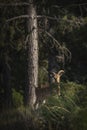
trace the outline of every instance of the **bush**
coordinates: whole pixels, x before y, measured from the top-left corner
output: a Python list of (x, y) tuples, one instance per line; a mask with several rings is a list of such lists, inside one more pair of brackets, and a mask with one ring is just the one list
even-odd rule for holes
[[(23, 98), (21, 94), (15, 90), (13, 90), (13, 95), (12, 93), (13, 99), (14, 107), (16, 107), (16, 111), (8, 112), (4, 114), (2, 112), (0, 121), (1, 123), (3, 118), (3, 122), (7, 122), (8, 125), (9, 121), (11, 125), (12, 124), (12, 129), (14, 130), (13, 126), (15, 126), (16, 130), (18, 129), (27, 130), (29, 129), (34, 130), (59, 130), (57, 129), (66, 130), (86, 130), (87, 128), (87, 108), (86, 103), (87, 99), (86, 92), (86, 86), (77, 84), (73, 82), (69, 82), (65, 83), (61, 83), (61, 96), (56, 95), (58, 94), (52, 95), (47, 99), (47, 100), (46, 104), (42, 104), (37, 110), (33, 111), (28, 107), (26, 108), (22, 106), (22, 107), (18, 107), (23, 105)], [(81, 95), (82, 92), (82, 97)], [(7, 118), (8, 116), (8, 120)], [(11, 123), (13, 122), (13, 124)], [(20, 129), (19, 127), (20, 125)]]
[(17, 108), (18, 107), (22, 106), (23, 104), (23, 95), (15, 90), (14, 88), (12, 91), (12, 95), (13, 107)]
[[(83, 117), (86, 115), (83, 116), (84, 112), (84, 108), (82, 107), (84, 102), (86, 101), (84, 99), (83, 102), (81, 102), (82, 98), (79, 93), (83, 93), (83, 96), (84, 98), (84, 94), (83, 92), (87, 89), (86, 88), (84, 85), (77, 84), (73, 82), (68, 82), (66, 83), (61, 83), (61, 95), (59, 98), (58, 95), (50, 96), (48, 99), (46, 104), (41, 107), (42, 115), (45, 118), (43, 118), (45, 122), (46, 123), (50, 125), (45, 127), (47, 128), (45, 129), (50, 129), (50, 126), (52, 130), (54, 128), (55, 130), (60, 129), (65, 130), (63, 129), (67, 130), (65, 129), (74, 130), (78, 130), (79, 128), (79, 124), (81, 124), (81, 127), (82, 125), (84, 130), (87, 128), (86, 122), (85, 124), (87, 118)], [(86, 119), (82, 121), (80, 121), (82, 119)], [(81, 113), (83, 114), (80, 114)]]
[(46, 82), (48, 82), (48, 73), (46, 69), (47, 68), (41, 67), (39, 69), (39, 85), (44, 84)]

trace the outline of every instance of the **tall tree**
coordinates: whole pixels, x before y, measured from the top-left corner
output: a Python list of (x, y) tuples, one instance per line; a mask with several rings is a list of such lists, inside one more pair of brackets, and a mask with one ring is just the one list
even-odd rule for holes
[[(28, 34), (27, 37), (28, 38), (27, 43), (28, 43), (27, 46), (27, 72), (28, 70), (27, 75), (27, 85), (25, 90), (26, 100), (26, 105), (30, 105), (32, 108), (36, 100), (36, 97), (35, 88), (38, 87), (38, 41), (37, 20), (36, 8), (39, 4), (38, 11), (39, 14), (41, 9), (40, 6), (40, 5), (42, 1), (39, 3), (36, 1), (31, 0), (27, 0), (27, 3), (20, 3), (12, 4), (8, 4), (8, 6), (10, 5), (15, 6), (13, 5), (18, 6), (22, 6), (20, 5), (24, 6), (26, 4), (28, 8), (27, 9), (27, 15), (24, 15), (18, 16), (7, 21), (9, 21), (14, 20), (22, 18), (28, 18), (27, 23)], [(43, 18), (44, 19), (44, 23), (47, 23), (48, 23), (48, 18), (50, 22), (52, 20), (54, 21), (59, 19), (57, 18), (55, 18), (54, 15), (50, 14), (49, 11), (48, 4), (46, 6), (46, 1), (44, 1), (44, 5), (43, 9), (41, 13), (43, 15), (39, 15), (39, 18)], [(48, 31), (48, 27), (44, 24), (44, 28), (46, 29), (43, 29), (46, 35), (52, 39), (52, 44), (56, 44), (54, 45), (54, 49), (56, 45), (57, 47), (58, 51), (60, 46), (61, 49), (62, 47), (58, 41), (54, 38), (55, 33), (51, 33), (50, 28)], [(52, 32), (56, 32), (52, 30), (54, 30), (54, 27), (50, 27), (52, 31)], [(63, 51), (65, 53), (66, 48), (64, 48), (62, 49), (60, 50)], [(45, 8), (46, 10), (45, 12), (47, 12), (49, 13), (44, 13), (44, 10)], [(51, 48), (53, 48), (50, 45), (48, 46)], [(46, 16), (46, 15), (50, 15), (51, 16)], [(50, 4), (51, 5), (52, 5), (51, 1)], [(52, 68), (54, 67), (50, 68), (50, 69), (54, 69)], [(51, 56), (53, 54), (52, 52)], [(42, 5), (43, 7), (43, 2)]]
[(28, 83), (26, 87), (26, 105), (30, 105), (32, 108), (33, 106), (36, 101), (36, 97), (35, 88), (38, 87), (38, 34), (37, 27), (38, 29), (37, 24), (37, 18), (36, 11), (34, 3), (30, 0), (29, 1), (30, 5), (28, 7), (27, 12), (29, 16), (29, 18), (27, 22), (28, 32), (28, 46), (27, 55), (28, 71), (27, 81)]

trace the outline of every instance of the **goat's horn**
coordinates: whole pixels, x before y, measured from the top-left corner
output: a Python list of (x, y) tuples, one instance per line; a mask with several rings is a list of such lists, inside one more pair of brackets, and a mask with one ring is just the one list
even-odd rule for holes
[(62, 75), (64, 72), (64, 70), (60, 70), (58, 73), (58, 75), (62, 76)]

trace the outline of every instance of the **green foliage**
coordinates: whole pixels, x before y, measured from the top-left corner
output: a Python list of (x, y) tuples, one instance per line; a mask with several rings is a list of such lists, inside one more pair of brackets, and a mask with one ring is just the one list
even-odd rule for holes
[(72, 14), (67, 14), (69, 15), (64, 15), (59, 23), (58, 28), (63, 34), (68, 33), (69, 31), (69, 33), (73, 31), (74, 29), (78, 30), (82, 27), (80, 26), (84, 26), (85, 24), (85, 22), (83, 18), (79, 18), (75, 16)]
[(48, 82), (48, 73), (46, 68), (44, 67), (40, 67), (39, 70), (39, 85), (44, 84), (46, 82)]
[[(47, 123), (50, 125), (46, 126), (45, 125), (46, 129), (51, 129), (49, 128), (50, 126), (52, 130), (53, 128), (58, 129), (56, 128), (75, 130), (79, 129), (79, 124), (83, 125), (82, 126), (81, 128), (85, 129), (83, 130), (87, 129), (87, 126), (85, 122), (86, 122), (86, 116), (84, 119), (83, 116), (85, 113), (87, 108), (85, 105), (86, 109), (85, 108), (83, 112), (83, 108), (82, 110), (81, 105), (83, 106), (83, 103), (80, 102), (80, 96), (79, 94), (83, 92), (85, 90), (85, 86), (81, 85), (71, 82), (66, 82), (68, 83), (62, 83), (61, 86), (62, 87), (61, 94), (62, 94), (59, 98), (58, 95), (50, 96), (48, 99), (46, 104), (42, 106), (40, 110), (44, 120), (43, 122), (46, 124)], [(81, 123), (80, 120), (80, 119), (82, 119)], [(85, 103), (85, 100), (84, 101)]]
[(87, 108), (85, 109), (86, 108), (82, 109), (81, 109), (76, 116), (75, 114), (72, 119), (74, 120), (72, 120), (73, 124), (72, 129), (75, 130), (79, 130), (77, 129), (82, 130), (86, 130), (87, 128)]
[[(68, 130), (66, 129), (73, 130), (86, 130), (87, 128), (87, 107), (85, 101), (86, 103), (86, 98), (82, 99), (82, 97), (85, 97), (86, 86), (74, 83), (75, 82), (69, 82), (65, 83), (61, 83), (61, 94), (60, 98), (58, 95), (51, 95), (47, 100), (46, 104), (42, 104), (42, 106), (36, 110), (34, 111), (33, 111), (28, 107), (26, 108), (22, 106), (23, 107), (19, 107), (19, 102), (21, 106), (22, 102), (19, 100), (21, 99), (22, 101), (22, 98), (20, 94), (17, 91), (13, 90), (14, 95), (15, 99), (14, 97), (16, 103), (14, 105), (16, 104), (16, 108), (18, 109), (8, 111), (7, 113), (3, 112), (0, 116), (0, 126), (2, 126), (6, 124), (11, 127), (14, 126), (15, 124), (16, 128), (16, 130), (19, 128), (18, 125), (24, 130), (30, 129), (35, 130), (39, 129), (40, 130), (48, 130), (52, 129), (59, 130), (57, 129)], [(80, 97), (81, 93), (83, 93), (84, 96)], [(15, 127), (13, 127), (13, 130), (15, 129)], [(10, 126), (11, 124), (12, 126)], [(84, 104), (86, 105), (83, 105)], [(17, 108), (18, 107), (20, 108)]]
[(18, 92), (14, 89), (13, 88), (12, 95), (13, 105), (16, 109), (17, 108), (23, 105), (23, 95), (19, 92)]

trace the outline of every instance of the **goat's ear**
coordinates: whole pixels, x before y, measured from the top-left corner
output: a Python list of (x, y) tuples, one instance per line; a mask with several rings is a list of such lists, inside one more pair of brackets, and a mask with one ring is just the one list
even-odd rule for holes
[(55, 76), (57, 74), (54, 72), (51, 73)]

